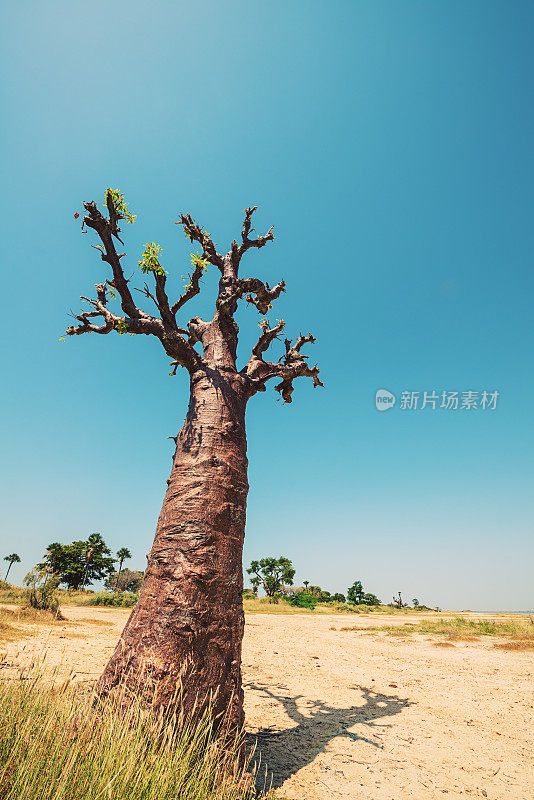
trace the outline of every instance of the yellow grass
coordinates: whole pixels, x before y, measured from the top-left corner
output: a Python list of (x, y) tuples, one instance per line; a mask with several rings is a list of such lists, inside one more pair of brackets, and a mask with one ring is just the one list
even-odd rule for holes
[(522, 650), (534, 649), (534, 624), (531, 619), (506, 621), (482, 620), (476, 620), (460, 617), (449, 620), (422, 620), (417, 623), (408, 623), (401, 626), (358, 626), (341, 628), (340, 631), (351, 631), (381, 633), (392, 636), (405, 637), (415, 634), (422, 634), (445, 637), (450, 641), (436, 643), (440, 646), (447, 646), (454, 641), (478, 641), (481, 636), (498, 637), (515, 640), (506, 644), (500, 645), (501, 649), (512, 650)]
[(25, 636), (32, 635), (31, 632), (24, 631), (18, 628), (13, 627), (13, 626), (0, 621), (0, 642), (9, 642), (21, 638)]
[(7, 642), (34, 635), (34, 631), (31, 626), (38, 625), (56, 626), (62, 624), (62, 620), (57, 619), (55, 615), (51, 613), (30, 608), (21, 608), (14, 611), (0, 607), (0, 641)]
[(194, 721), (184, 718), (163, 719), (153, 714), (134, 695), (124, 711), (125, 694), (103, 705), (95, 704), (96, 697), (82, 693), (67, 682), (54, 690), (37, 672), (26, 672), (14, 679), (0, 682), (0, 718), (2, 722), (2, 734), (0, 738), (0, 797), (4, 800), (171, 800), (251, 800), (256, 795), (244, 776), (245, 766), (238, 758), (241, 740), (228, 739), (223, 743), (216, 735), (209, 713)]

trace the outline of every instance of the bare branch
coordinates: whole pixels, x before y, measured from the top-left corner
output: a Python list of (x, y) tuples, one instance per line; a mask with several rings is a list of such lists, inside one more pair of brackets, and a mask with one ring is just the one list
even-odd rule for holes
[(205, 268), (203, 263), (203, 259), (198, 259), (195, 263), (195, 268), (193, 273), (190, 277), (190, 282), (186, 285), (185, 290), (177, 301), (173, 305), (171, 311), (174, 316), (186, 303), (200, 292), (200, 288), (199, 283)]
[[(154, 335), (161, 341), (166, 353), (180, 365), (191, 371), (197, 368), (201, 360), (200, 356), (181, 334), (188, 332), (177, 328), (175, 324), (172, 329), (160, 319), (146, 315), (142, 318), (121, 317), (114, 314), (107, 307), (108, 299), (107, 295), (108, 289), (106, 284), (96, 284), (97, 300), (82, 296), (82, 300), (90, 304), (94, 310), (80, 313), (74, 317), (80, 324), (76, 326), (70, 326), (65, 333), (70, 336), (89, 332), (94, 333), (105, 334), (115, 331), (120, 334), (128, 333)], [(104, 319), (104, 325), (95, 325), (88, 320), (99, 316)], [(156, 301), (146, 286), (146, 292)]]
[(101, 326), (95, 325), (88, 322), (87, 318), (90, 314), (81, 314), (76, 316), (76, 319), (82, 322), (79, 326), (71, 326), (66, 329), (66, 334), (70, 336), (73, 335), (78, 335), (87, 332), (91, 332), (101, 334), (106, 334), (113, 330), (113, 325), (110, 321)]
[[(101, 213), (94, 202), (85, 202), (84, 207), (88, 213), (84, 218), (84, 224), (96, 231), (102, 242), (104, 249), (100, 248), (102, 260), (110, 264), (113, 272), (113, 281), (108, 283), (117, 290), (121, 298), (121, 306), (126, 315), (132, 318), (142, 318), (148, 316), (135, 305), (120, 263), (120, 259), (124, 254), (118, 255), (115, 248), (112, 237), (118, 237), (117, 219), (122, 218), (121, 215), (113, 214), (108, 221)], [(108, 193), (107, 198), (108, 211), (113, 204)]]
[(155, 282), (156, 298), (158, 308), (161, 314), (162, 321), (172, 328), (176, 328), (176, 322), (175, 317), (170, 308), (168, 297), (165, 290), (166, 278), (164, 271), (153, 273)]
[(124, 245), (124, 243), (118, 235), (120, 231), (117, 225), (118, 221), (125, 218), (117, 209), (111, 195), (108, 190), (106, 194), (106, 205), (108, 210), (109, 216), (109, 222), (111, 231), (114, 236)]
[(255, 206), (250, 208), (245, 208), (245, 218), (242, 231), (242, 243), (237, 249), (238, 256), (239, 260), (246, 251), (252, 247), (261, 248), (269, 241), (274, 240), (274, 226), (272, 226), (266, 234), (255, 239), (249, 239), (249, 233), (254, 230), (251, 226), (252, 218), (252, 214), (259, 208)]
[(249, 362), (241, 373), (247, 376), (252, 382), (252, 393), (265, 390), (265, 383), (273, 377), (278, 377), (282, 379), (280, 383), (275, 386), (275, 390), (281, 394), (285, 403), (292, 403), (293, 380), (298, 377), (311, 377), (315, 387), (324, 385), (319, 378), (319, 369), (317, 365), (310, 368), (306, 362), (307, 356), (299, 352), (301, 348), (305, 343), (313, 343), (317, 340), (310, 334), (306, 336), (300, 334), (294, 346), (291, 346), (291, 340), (285, 339), (286, 352), (277, 363), (264, 361), (261, 354), (265, 351), (285, 326), (281, 320), (272, 330), (265, 326), (259, 340), (253, 349)]
[[(112, 313), (107, 307), (108, 297), (106, 284), (96, 284), (97, 299), (92, 299), (84, 296), (80, 298), (85, 302), (89, 303), (95, 310), (75, 315), (75, 319), (79, 321), (81, 325), (69, 327), (66, 331), (67, 335), (77, 335), (87, 332), (105, 334), (115, 330), (120, 333), (133, 333), (158, 334), (157, 326), (159, 321), (152, 318), (134, 319), (126, 317), (120, 317)], [(89, 319), (99, 316), (104, 319), (104, 325), (100, 326), (89, 323)]]
[[(146, 283), (141, 293), (154, 302), (161, 316), (152, 316), (138, 307), (134, 301), (120, 262), (125, 253), (118, 254), (113, 239), (120, 239), (119, 221), (125, 219), (130, 223), (134, 219), (118, 189), (106, 192), (107, 219), (98, 209), (94, 202), (83, 203), (87, 213), (83, 223), (97, 232), (101, 242), (97, 247), (103, 260), (112, 266), (113, 277), (97, 287), (97, 299), (81, 298), (92, 307), (74, 316), (78, 323), (67, 330), (68, 336), (89, 332), (105, 334), (114, 330), (119, 333), (152, 334), (159, 338), (167, 354), (173, 359), (171, 367), (184, 366), (190, 371), (205, 368), (208, 361), (225, 353), (231, 367), (235, 368), (238, 328), (233, 318), (239, 300), (244, 299), (266, 315), (273, 303), (287, 287), (283, 279), (273, 287), (257, 278), (238, 278), (240, 258), (250, 247), (260, 248), (274, 239), (273, 227), (264, 235), (253, 238), (252, 216), (258, 207), (246, 208), (239, 246), (235, 240), (225, 256), (218, 253), (211, 236), (198, 225), (189, 214), (181, 214), (180, 222), (190, 240), (198, 242), (202, 248), (201, 255), (192, 255), (194, 269), (178, 300), (170, 304), (166, 289), (166, 274), (158, 259), (161, 248), (153, 243), (148, 244), (139, 264), (143, 272), (152, 272), (156, 287), (151, 290)], [(261, 324), (262, 332), (253, 350), (248, 364), (240, 373), (250, 381), (251, 392), (264, 391), (266, 381), (273, 377), (281, 379), (276, 388), (286, 402), (290, 402), (295, 377), (313, 377), (314, 386), (322, 386), (318, 367), (308, 367), (307, 357), (300, 352), (303, 344), (315, 342), (314, 337), (300, 335), (293, 346), (287, 339), (285, 355), (276, 363), (264, 361), (263, 354), (284, 329), (284, 321), (278, 321), (272, 329), (267, 321)], [(209, 323), (193, 316), (186, 329), (177, 327), (176, 315), (185, 304), (200, 292), (200, 279), (209, 262), (217, 267), (221, 274), (215, 317)], [(113, 314), (107, 307), (107, 286), (118, 292), (124, 317)], [(204, 358), (193, 347), (198, 342), (203, 342)], [(100, 316), (102, 325), (92, 321)]]
[(259, 324), (262, 329), (262, 333), (260, 336), (258, 341), (252, 350), (252, 355), (257, 357), (259, 360), (262, 356), (260, 355), (267, 350), (272, 342), (283, 330), (285, 326), (284, 320), (280, 320), (273, 328), (269, 328), (268, 319)]
[(232, 243), (231, 248), (225, 259), (226, 264), (230, 266), (230, 271), (234, 279), (237, 279), (240, 261), (245, 252), (252, 247), (261, 248), (269, 241), (274, 240), (274, 227), (273, 225), (265, 235), (252, 239), (249, 238), (249, 233), (254, 230), (251, 226), (251, 222), (252, 214), (257, 210), (257, 206), (244, 209), (245, 216), (241, 236), (242, 242), (238, 245), (235, 239)]
[(182, 225), (187, 236), (193, 241), (199, 242), (203, 248), (202, 258), (215, 266), (222, 272), (224, 267), (224, 257), (216, 251), (215, 245), (211, 238), (199, 225), (195, 223), (190, 214), (181, 214), (181, 220), (175, 224)]
[[(79, 324), (70, 326), (66, 333), (71, 336), (88, 332), (106, 334), (114, 330), (120, 333), (153, 334), (160, 340), (165, 351), (176, 363), (185, 367), (190, 371), (198, 369), (202, 362), (201, 357), (184, 336), (191, 337), (191, 331), (177, 327), (175, 312), (199, 291), (199, 280), (207, 261), (222, 265), (224, 259), (216, 252), (211, 238), (195, 225), (190, 216), (182, 217), (182, 223), (191, 239), (201, 237), (205, 258), (196, 260), (194, 273), (189, 284), (179, 300), (171, 308), (166, 290), (166, 275), (158, 260), (158, 247), (153, 243), (147, 246), (140, 265), (143, 272), (152, 272), (155, 284), (154, 294), (145, 283), (142, 293), (152, 299), (161, 314), (161, 318), (150, 315), (138, 307), (134, 301), (120, 262), (125, 253), (118, 254), (115, 248), (114, 237), (122, 242), (118, 222), (124, 219), (132, 223), (135, 218), (128, 210), (123, 196), (117, 190), (108, 190), (105, 195), (109, 219), (101, 213), (94, 202), (84, 202), (85, 211), (84, 225), (95, 230), (102, 244), (97, 246), (103, 261), (111, 265), (113, 277), (102, 284), (97, 284), (97, 300), (81, 297), (93, 308), (73, 316)], [(125, 316), (119, 316), (111, 312), (107, 306), (107, 286), (118, 293)], [(97, 324), (92, 321), (96, 317), (101, 317), (104, 324)]]
[(139, 292), (143, 294), (146, 298), (149, 298), (153, 300), (154, 304), (158, 307), (158, 303), (155, 297), (150, 291), (146, 282), (144, 283), (144, 287), (143, 289), (139, 289), (135, 287), (134, 286), (134, 290)]

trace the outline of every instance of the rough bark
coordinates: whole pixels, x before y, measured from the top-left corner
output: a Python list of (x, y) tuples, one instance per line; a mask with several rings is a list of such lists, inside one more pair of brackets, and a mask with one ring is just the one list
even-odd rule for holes
[(188, 711), (198, 701), (214, 698), (214, 710), (219, 714), (229, 709), (228, 720), (233, 725), (242, 725), (241, 649), (244, 621), (242, 602), (242, 560), (248, 487), (245, 424), (245, 381), (238, 375), (222, 376), (218, 371), (198, 371), (191, 376), (191, 397), (186, 421), (178, 436), (172, 468), (138, 603), (132, 613), (115, 651), (100, 681), (99, 690), (106, 693), (131, 670), (133, 682), (141, 669), (150, 683), (158, 686), (158, 702), (167, 707), (172, 701), (178, 682), (182, 680), (184, 691), (182, 702)]
[[(239, 371), (236, 365), (238, 329), (233, 317), (239, 301), (244, 299), (265, 314), (286, 287), (282, 280), (272, 288), (257, 278), (238, 278), (240, 261), (249, 248), (260, 248), (274, 238), (272, 227), (264, 237), (250, 238), (253, 208), (246, 209), (240, 245), (234, 241), (227, 255), (218, 254), (212, 239), (186, 214), (179, 221), (189, 239), (202, 245), (202, 254), (181, 297), (171, 305), (166, 294), (166, 274), (157, 260), (150, 263), (155, 285), (153, 293), (146, 283), (142, 293), (154, 302), (161, 316), (154, 317), (135, 306), (113, 239), (119, 237), (118, 220), (125, 218), (106, 194), (109, 218), (104, 217), (93, 203), (86, 203), (84, 224), (96, 231), (101, 241), (101, 258), (112, 267), (113, 279), (97, 285), (97, 299), (83, 298), (92, 309), (74, 316), (79, 324), (66, 330), (71, 337), (85, 332), (153, 334), (172, 359), (172, 375), (182, 366), (190, 373), (190, 400), (186, 420), (177, 438), (173, 464), (139, 598), (96, 690), (104, 698), (119, 684), (138, 692), (140, 675), (143, 690), (156, 693), (156, 705), (173, 712), (179, 704), (186, 712), (212, 702), (214, 712), (233, 728), (243, 724), (243, 693), (241, 683), (241, 645), (244, 627), (242, 557), (248, 491), (245, 416), (247, 401), (258, 392), (265, 391), (267, 381), (277, 376), (282, 381), (275, 387), (290, 404), (295, 377), (312, 377), (314, 386), (322, 386), (317, 367), (310, 368), (300, 350), (303, 345), (315, 341), (311, 335), (298, 337), (294, 346), (285, 339), (285, 353), (277, 363), (264, 361), (264, 353), (285, 327), (281, 320), (271, 329), (267, 320), (261, 322), (262, 333), (246, 365)], [(184, 328), (178, 326), (175, 315), (200, 289), (199, 279), (209, 263), (221, 271), (214, 318), (209, 322), (193, 316)], [(117, 315), (108, 308), (110, 290), (118, 292), (124, 316)], [(93, 317), (102, 317), (103, 325), (94, 324)]]

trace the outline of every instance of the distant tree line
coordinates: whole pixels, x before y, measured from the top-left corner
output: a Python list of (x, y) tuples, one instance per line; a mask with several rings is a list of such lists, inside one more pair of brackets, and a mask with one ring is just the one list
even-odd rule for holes
[[(346, 595), (339, 593), (333, 594), (317, 585), (311, 585), (308, 580), (303, 581), (303, 586), (299, 588), (293, 587), (293, 581), (296, 571), (290, 559), (281, 555), (280, 557), (268, 557), (252, 561), (247, 571), (251, 578), (251, 589), (246, 589), (244, 595), (251, 597), (257, 596), (260, 586), (270, 602), (276, 602), (280, 599), (285, 599), (292, 605), (305, 608), (314, 608), (318, 602), (360, 605), (371, 607), (382, 605), (381, 600), (374, 594), (365, 590), (361, 581), (357, 579), (347, 590)], [(401, 609), (407, 607), (399, 593), (388, 605)], [(415, 598), (412, 602), (414, 608), (428, 609)]]
[[(138, 593), (145, 573), (124, 568), (124, 562), (132, 558), (131, 552), (125, 547), (119, 548), (115, 558), (100, 533), (93, 533), (85, 540), (77, 540), (68, 544), (54, 542), (47, 546), (43, 560), (26, 576), (25, 582), (38, 604), (40, 597), (47, 598), (62, 584), (70, 590), (84, 589), (97, 580), (104, 580), (105, 589), (114, 593)], [(296, 607), (313, 608), (318, 602), (360, 605), (371, 607), (381, 605), (381, 601), (375, 594), (365, 591), (361, 580), (356, 580), (347, 590), (346, 594), (329, 592), (305, 579), (302, 587), (294, 587), (293, 582), (296, 571), (291, 560), (283, 556), (253, 560), (247, 570), (252, 588), (244, 591), (245, 596), (257, 596), (260, 587), (271, 602), (276, 602), (283, 598)], [(11, 553), (3, 558), (9, 564), (5, 576), (6, 581), (13, 564), (22, 562), (18, 553)], [(400, 609), (408, 607), (399, 592), (388, 605)], [(416, 598), (411, 601), (414, 609), (431, 610)]]

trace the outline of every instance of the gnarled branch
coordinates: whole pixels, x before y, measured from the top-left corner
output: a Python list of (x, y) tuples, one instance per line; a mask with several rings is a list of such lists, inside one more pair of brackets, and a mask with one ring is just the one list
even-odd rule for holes
[[(198, 368), (202, 358), (182, 335), (189, 332), (178, 327), (166, 291), (166, 274), (159, 264), (157, 256), (158, 248), (154, 245), (148, 245), (140, 264), (145, 272), (152, 272), (156, 286), (153, 295), (146, 283), (142, 292), (153, 300), (161, 314), (161, 318), (152, 316), (139, 308), (134, 301), (119, 260), (126, 254), (117, 254), (113, 240), (113, 236), (120, 241), (118, 221), (122, 219), (133, 221), (134, 217), (127, 212), (121, 195), (108, 190), (106, 194), (106, 204), (109, 215), (108, 219), (100, 212), (94, 202), (83, 203), (88, 215), (84, 216), (84, 225), (96, 231), (102, 243), (97, 247), (103, 260), (112, 266), (113, 278), (97, 286), (97, 300), (81, 297), (92, 306), (94, 310), (82, 312), (74, 317), (80, 324), (68, 328), (66, 333), (71, 336), (88, 332), (106, 334), (114, 330), (119, 333), (152, 334), (159, 338), (167, 354), (179, 364), (191, 370)], [(125, 316), (121, 317), (111, 312), (107, 306), (107, 286), (118, 292)], [(178, 303), (183, 305), (192, 294), (186, 291)], [(104, 321), (102, 325), (98, 325), (89, 320), (101, 316)]]
[(286, 283), (282, 280), (271, 289), (268, 283), (255, 278), (248, 278), (229, 281), (226, 286), (222, 278), (217, 303), (217, 308), (224, 313), (233, 314), (237, 307), (237, 301), (245, 296), (247, 302), (254, 305), (260, 313), (267, 314), (272, 307), (272, 302), (279, 297), (281, 293), (286, 291)]
[(263, 324), (263, 331), (257, 343), (253, 348), (251, 358), (241, 373), (247, 376), (252, 382), (252, 392), (265, 391), (265, 383), (272, 378), (277, 377), (282, 379), (280, 383), (275, 386), (275, 390), (279, 392), (286, 403), (292, 403), (293, 380), (298, 377), (311, 377), (315, 387), (324, 385), (319, 378), (319, 371), (318, 364), (310, 368), (306, 362), (307, 356), (300, 352), (303, 345), (309, 343), (313, 343), (317, 340), (310, 334), (304, 337), (301, 333), (292, 347), (291, 340), (285, 339), (286, 352), (277, 363), (265, 361), (262, 356), (272, 342), (284, 328), (284, 323), (282, 319), (273, 329)]
[(253, 348), (251, 358), (255, 357), (259, 359), (263, 358), (261, 354), (267, 350), (273, 341), (284, 330), (285, 324), (284, 320), (279, 320), (277, 325), (272, 328), (269, 328), (268, 320), (264, 320), (260, 325), (262, 332), (257, 343)]
[(176, 322), (175, 317), (171, 310), (167, 294), (165, 290), (166, 278), (165, 272), (154, 272), (156, 298), (158, 309), (160, 310), (162, 321), (174, 329), (176, 328)]
[(252, 216), (258, 207), (254, 206), (245, 209), (245, 217), (241, 234), (242, 242), (239, 246), (234, 239), (231, 251), (233, 261), (238, 265), (243, 254), (251, 247), (261, 248), (269, 241), (274, 240), (274, 226), (272, 226), (264, 236), (260, 236), (254, 239), (249, 238), (250, 232), (254, 230), (251, 226), (252, 224)]
[(200, 287), (199, 283), (205, 268), (204, 269), (203, 259), (198, 259), (195, 263), (195, 268), (192, 275), (190, 276), (190, 280), (181, 296), (173, 305), (171, 311), (174, 316), (186, 303), (200, 292)]
[[(108, 288), (106, 284), (96, 284), (97, 299), (81, 296), (81, 300), (90, 304), (95, 310), (81, 313), (74, 316), (81, 324), (77, 326), (70, 326), (65, 333), (70, 336), (90, 332), (104, 334), (115, 330), (119, 333), (154, 334), (161, 337), (160, 320), (146, 316), (142, 319), (116, 316), (107, 308), (108, 298)], [(100, 326), (90, 323), (88, 319), (101, 316), (104, 320), (104, 324)]]
[[(126, 254), (117, 255), (112, 236), (118, 237), (117, 219), (119, 219), (118, 215), (113, 216), (108, 220), (101, 213), (94, 202), (85, 202), (84, 207), (88, 213), (84, 218), (84, 224), (96, 231), (102, 242), (104, 249), (100, 248), (102, 260), (110, 264), (113, 272), (113, 281), (109, 284), (116, 289), (120, 296), (122, 309), (130, 318), (141, 318), (149, 316), (135, 305), (119, 260)], [(107, 198), (108, 211), (113, 204), (108, 193)]]
[(286, 291), (286, 282), (282, 280), (271, 289), (266, 281), (265, 283), (255, 278), (239, 279), (239, 291), (241, 296), (248, 292), (245, 299), (250, 303), (256, 306), (260, 313), (265, 314), (270, 310), (273, 301), (278, 298), (281, 293)]

